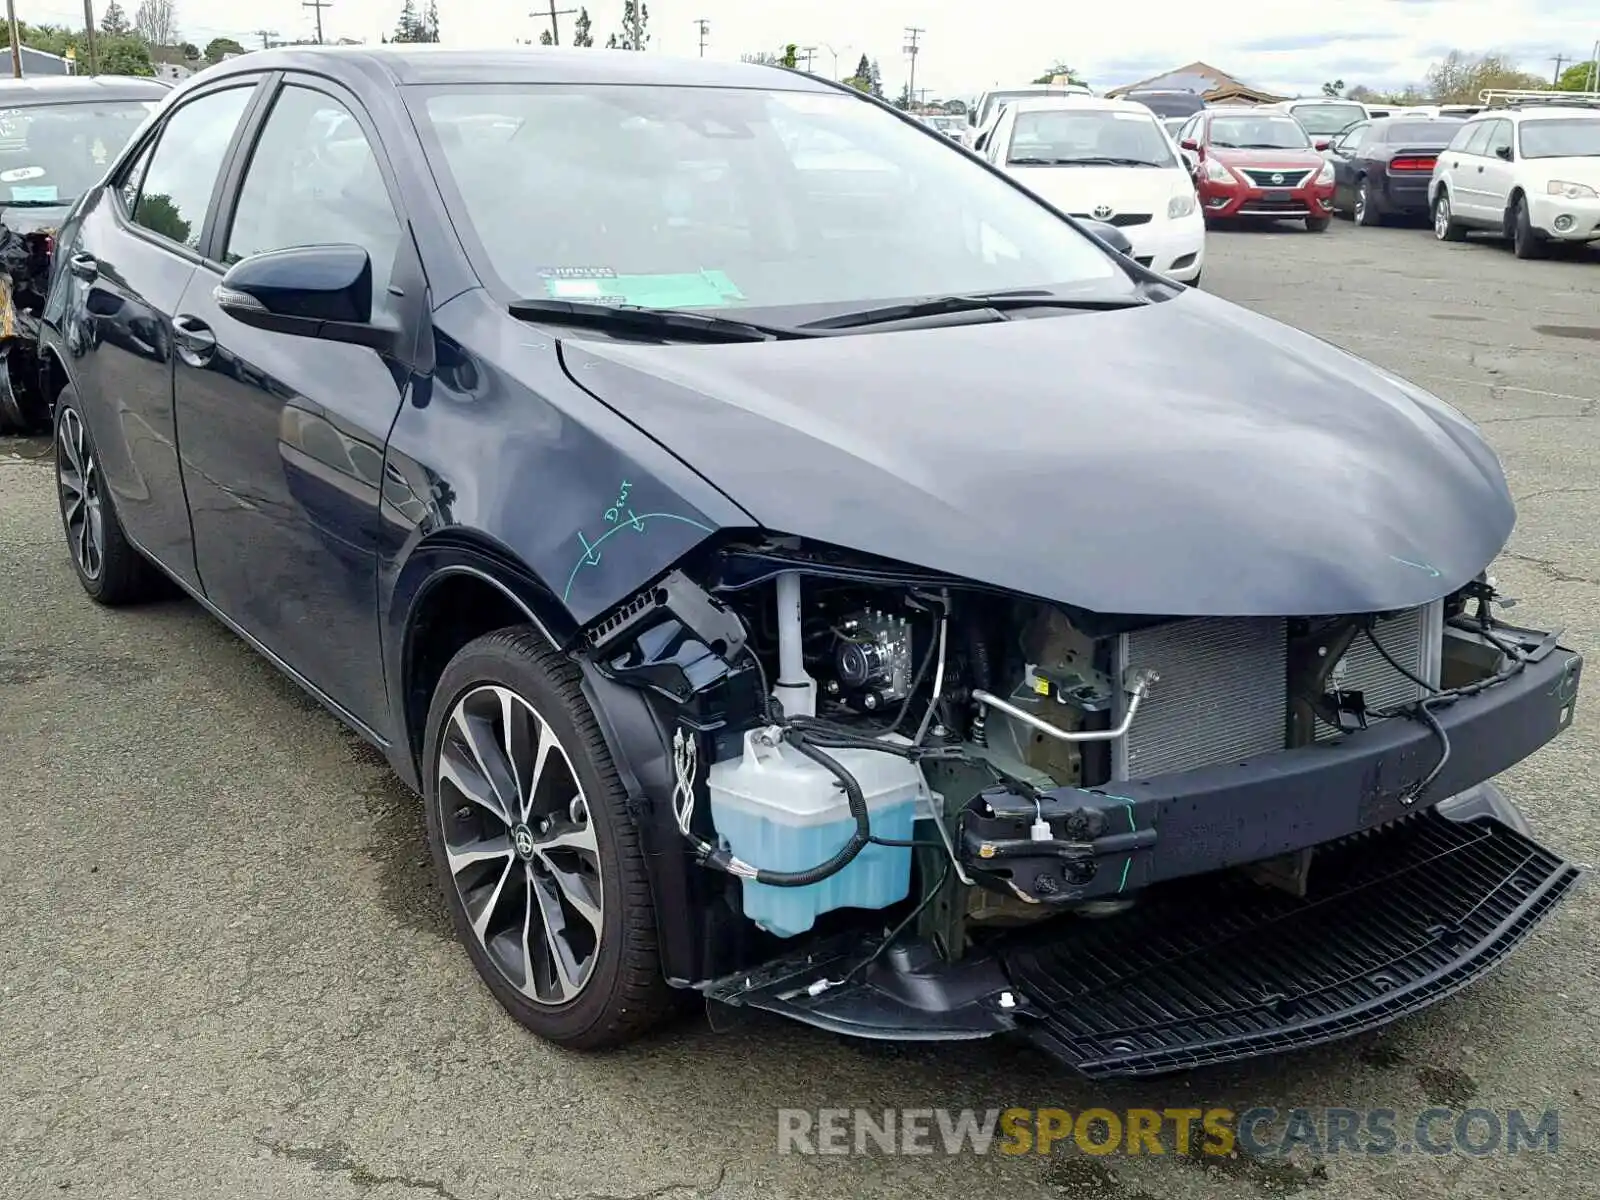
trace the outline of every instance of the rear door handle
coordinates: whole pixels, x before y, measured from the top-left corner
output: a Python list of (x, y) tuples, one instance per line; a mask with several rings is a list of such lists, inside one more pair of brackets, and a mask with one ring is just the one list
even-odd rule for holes
[(190, 315), (179, 315), (172, 323), (179, 356), (189, 365), (199, 367), (206, 365), (216, 350), (216, 336), (205, 323)]
[(98, 260), (91, 254), (80, 252), (72, 255), (68, 261), (69, 271), (76, 277), (84, 280), (91, 281), (97, 278), (99, 270)]

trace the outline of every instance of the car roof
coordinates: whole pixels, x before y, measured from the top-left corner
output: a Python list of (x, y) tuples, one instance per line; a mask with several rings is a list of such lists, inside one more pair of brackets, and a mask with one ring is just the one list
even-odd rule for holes
[(367, 46), (294, 46), (255, 51), (229, 60), (202, 73), (207, 82), (231, 73), (289, 70), (334, 73), (341, 67), (354, 73), (384, 77), (398, 86), (488, 83), (615, 84), (760, 88), (808, 91), (835, 91), (841, 88), (801, 72), (768, 65), (592, 48), (467, 49), (430, 44)]
[(1007, 106), (1019, 112), (1044, 111), (1060, 109), (1120, 112), (1129, 112), (1154, 117), (1153, 112), (1146, 106), (1140, 103), (1112, 98), (1095, 97), (1078, 94), (1051, 95), (1014, 101)]
[(55, 102), (88, 101), (99, 99), (157, 99), (165, 97), (171, 90), (170, 84), (148, 77), (118, 76), (33, 76), (19, 79), (0, 79), (0, 106), (13, 107)]
[(1600, 110), (1578, 104), (1566, 106), (1555, 103), (1545, 103), (1532, 108), (1516, 108), (1486, 109), (1466, 119), (1470, 122), (1480, 122), (1487, 119), (1509, 119), (1515, 121), (1582, 118), (1600, 119)]

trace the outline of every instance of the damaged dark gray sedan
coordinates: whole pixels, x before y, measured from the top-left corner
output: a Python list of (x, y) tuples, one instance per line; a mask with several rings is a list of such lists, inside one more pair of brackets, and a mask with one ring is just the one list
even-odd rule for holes
[(765, 1009), (860, 1038), (946, 1040), (1024, 1034), (1090, 1075), (1148, 1074), (1330, 1041), (1417, 1011), (1489, 971), (1573, 888), (1580, 871), (1540, 844), (1492, 780), (1570, 724), (1583, 662), (1552, 633), (1508, 625), (1487, 572), (1515, 521), (1499, 461), (1474, 427), (1448, 405), (1341, 350), (1149, 272), (936, 132), (846, 88), (793, 71), (588, 50), (490, 53), (285, 47), (233, 59), (180, 89), (63, 227), (42, 342), (65, 534), (82, 584), (102, 604), (135, 603), (174, 581), (372, 743), (423, 796), (437, 875), (473, 967), (512, 1016), (540, 1035), (577, 1048), (617, 1045), (659, 1024), (684, 996)]

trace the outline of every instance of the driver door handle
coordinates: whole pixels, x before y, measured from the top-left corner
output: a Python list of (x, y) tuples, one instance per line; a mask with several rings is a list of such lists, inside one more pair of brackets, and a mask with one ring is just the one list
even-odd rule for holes
[(179, 354), (191, 366), (204, 366), (211, 358), (216, 348), (216, 337), (205, 323), (190, 315), (180, 315), (173, 320), (173, 328)]
[(76, 277), (84, 280), (91, 281), (97, 278), (99, 269), (98, 261), (93, 255), (83, 252), (73, 253), (68, 262), (68, 269)]

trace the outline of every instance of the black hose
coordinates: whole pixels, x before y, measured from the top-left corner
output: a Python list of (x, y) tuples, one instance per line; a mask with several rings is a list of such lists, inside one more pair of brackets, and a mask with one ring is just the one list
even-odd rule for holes
[(787, 741), (798, 752), (834, 775), (845, 792), (851, 814), (855, 818), (856, 828), (848, 841), (829, 859), (813, 868), (792, 872), (775, 871), (757, 868), (754, 877), (756, 882), (778, 887), (805, 887), (827, 879), (847, 866), (869, 843), (872, 838), (869, 809), (858, 782), (837, 760), (807, 742), (803, 736), (791, 731), (786, 734)]

